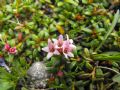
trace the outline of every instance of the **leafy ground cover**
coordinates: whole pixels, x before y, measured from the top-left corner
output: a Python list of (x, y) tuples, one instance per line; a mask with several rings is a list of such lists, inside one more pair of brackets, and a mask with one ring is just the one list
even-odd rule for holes
[[(120, 90), (120, 67), (119, 69), (120, 63), (120, 28), (119, 9), (118, 11), (120, 3), (119, 0), (75, 0), (0, 0), (0, 31), (1, 29), (0, 38), (0, 65), (4, 67), (0, 67), (0, 90), (28, 90), (27, 81), (27, 71), (31, 64), (37, 61), (44, 61), (46, 65), (51, 76), (49, 77), (48, 84), (47, 88), (55, 90)], [(64, 40), (73, 40), (73, 44), (71, 41), (67, 45), (71, 47), (71, 45), (75, 45), (76, 49), (71, 51), (74, 56), (68, 55), (67, 51), (59, 52), (62, 55), (54, 55), (50, 58), (46, 58), (47, 53), (42, 49), (48, 45), (48, 40), (58, 39), (59, 34), (63, 36)], [(65, 58), (65, 53), (67, 52), (68, 58)], [(68, 35), (66, 38), (66, 33)], [(66, 49), (69, 51), (71, 49)], [(70, 39), (67, 38), (69, 36)]]

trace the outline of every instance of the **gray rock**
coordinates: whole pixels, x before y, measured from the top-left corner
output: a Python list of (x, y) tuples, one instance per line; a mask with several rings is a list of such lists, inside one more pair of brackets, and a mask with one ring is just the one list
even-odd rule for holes
[(40, 62), (36, 62), (34, 63), (33, 63), (31, 67), (29, 69), (27, 73), (28, 77), (29, 83), (28, 87), (39, 89), (41, 90), (42, 89), (46, 88), (47, 82), (46, 81), (48, 80), (48, 76), (49, 76), (47, 72), (47, 68), (44, 63)]

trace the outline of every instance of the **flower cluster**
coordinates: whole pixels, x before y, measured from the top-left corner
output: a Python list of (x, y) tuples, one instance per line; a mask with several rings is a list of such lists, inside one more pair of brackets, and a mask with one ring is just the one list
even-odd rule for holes
[(67, 34), (66, 37), (67, 35), (67, 40), (63, 40), (63, 36), (61, 35), (57, 38), (59, 39), (51, 39), (53, 40), (49, 39), (48, 40), (48, 46), (41, 49), (44, 50), (42, 51), (48, 52), (47, 57), (48, 60), (51, 56), (56, 55), (62, 55), (62, 53), (65, 57), (66, 58), (70, 57), (74, 57), (73, 52), (72, 54), (73, 49), (77, 48), (75, 47), (77, 46), (73, 45), (73, 41), (71, 38), (70, 40)]
[(6, 51), (10, 54), (16, 54), (17, 52), (16, 47), (11, 47), (7, 42), (4, 47), (5, 52)]

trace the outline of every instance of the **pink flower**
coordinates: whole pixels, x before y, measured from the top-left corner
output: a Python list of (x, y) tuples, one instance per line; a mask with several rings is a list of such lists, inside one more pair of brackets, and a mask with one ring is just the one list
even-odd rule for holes
[(57, 42), (57, 45), (58, 47), (62, 47), (64, 41), (63, 40), (63, 36), (61, 34), (56, 42)]
[(47, 59), (49, 59), (52, 55), (53, 57), (53, 54), (59, 55), (59, 53), (55, 48), (55, 44), (53, 43), (52, 42), (49, 38), (48, 41), (48, 46), (41, 49), (44, 51), (49, 53), (47, 55)]
[(49, 39), (48, 40), (48, 46), (41, 49), (44, 50), (42, 51), (48, 52), (47, 57), (48, 60), (51, 56), (55, 55), (59, 55), (62, 54), (60, 55), (64, 54), (65, 56), (65, 58), (71, 57), (75, 57), (74, 56), (72, 52), (74, 48), (75, 50), (76, 46), (74, 44), (73, 46), (73, 41), (71, 38), (70, 40), (67, 34), (66, 37), (67, 35), (67, 40), (65, 40), (64, 42), (63, 37), (61, 34), (58, 38), (59, 39), (53, 39), (52, 38), (53, 42)]
[(11, 54), (16, 54), (17, 52), (16, 47), (11, 47), (8, 52)]
[(63, 53), (65, 56), (65, 58), (68, 58), (68, 55), (70, 57), (74, 57), (73, 52), (72, 54), (73, 49), (72, 45), (70, 45), (68, 41), (65, 41), (63, 47)]
[(67, 39), (68, 40), (64, 41), (63, 48), (63, 53), (65, 56), (65, 58), (68, 58), (68, 55), (70, 57), (74, 57), (74, 54), (72, 52), (76, 47), (77, 46), (73, 45), (73, 40), (71, 38), (70, 40), (67, 34), (66, 37), (67, 35)]
[(9, 51), (10, 47), (10, 46), (7, 42), (4, 47), (4, 50)]
[(63, 45), (64, 41), (63, 40), (63, 36), (61, 34), (58, 38), (58, 40), (54, 39), (53, 40), (55, 44), (55, 48), (56, 48), (58, 52), (59, 50), (59, 53), (62, 53), (63, 49)]
[(62, 77), (63, 75), (63, 73), (60, 69), (57, 73), (57, 76)]

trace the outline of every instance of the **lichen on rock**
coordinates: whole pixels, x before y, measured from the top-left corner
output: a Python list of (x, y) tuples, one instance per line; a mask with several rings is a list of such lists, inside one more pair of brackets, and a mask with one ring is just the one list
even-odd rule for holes
[(47, 68), (44, 63), (40, 62), (36, 62), (34, 63), (33, 63), (31, 67), (30, 67), (27, 72), (28, 78), (28, 82), (29, 80), (28, 86), (31, 88), (42, 89), (46, 88), (47, 84), (48, 76), (49, 76), (47, 70)]

